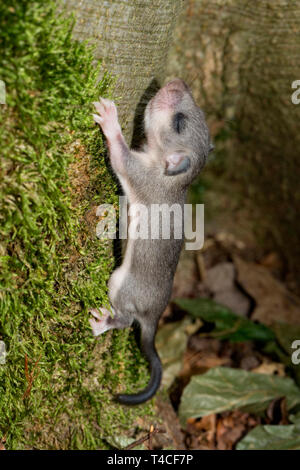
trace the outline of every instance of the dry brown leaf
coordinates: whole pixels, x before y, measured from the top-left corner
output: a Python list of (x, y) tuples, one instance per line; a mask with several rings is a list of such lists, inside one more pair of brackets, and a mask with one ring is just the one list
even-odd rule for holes
[(177, 269), (174, 277), (172, 297), (189, 297), (194, 294), (196, 290), (198, 281), (198, 269), (196, 264), (194, 252), (192, 251), (183, 250), (181, 253)]
[(300, 300), (286, 289), (284, 285), (277, 280), (272, 276), (267, 268), (256, 264), (243, 261), (243, 260), (235, 255), (234, 260), (237, 271), (237, 278), (239, 282), (245, 290), (256, 302), (256, 307), (251, 317), (252, 320), (257, 320), (267, 325), (270, 325), (275, 322), (283, 322), (295, 325), (300, 325)]
[(198, 351), (198, 352), (187, 350), (184, 356), (184, 360), (183, 367), (179, 375), (180, 379), (187, 383), (191, 376), (203, 373), (212, 368), (228, 364), (228, 359), (225, 357), (218, 357), (215, 353), (206, 351), (204, 352)]
[(261, 264), (266, 267), (272, 271), (276, 272), (280, 272), (282, 269), (282, 261), (277, 252), (271, 252), (266, 255), (260, 260), (260, 264)]
[(272, 362), (264, 362), (257, 367), (253, 369), (252, 368), (252, 372), (264, 374), (271, 375), (285, 376), (285, 368), (284, 364), (280, 363)]
[(162, 380), (162, 385), (165, 387), (169, 387), (182, 369), (183, 361), (183, 356), (185, 351), (189, 336), (199, 329), (203, 322), (199, 318), (194, 322), (191, 317), (185, 317), (184, 319), (178, 322), (171, 322), (164, 325), (159, 329), (156, 338), (156, 346), (162, 362), (164, 370)]
[(220, 232), (216, 234), (215, 239), (222, 245), (226, 248), (227, 248), (235, 247), (242, 251), (246, 247), (244, 241), (237, 239), (236, 236), (231, 233), (227, 232)]
[(212, 414), (199, 419), (200, 418), (189, 418), (187, 421), (187, 426), (186, 430), (187, 436), (186, 441), (189, 449), (214, 450), (232, 450), (240, 439), (251, 429), (259, 424), (260, 424), (261, 419), (249, 414), (236, 410), (232, 412), (225, 412), (220, 415)]
[(188, 447), (192, 449), (210, 450), (215, 449), (215, 442), (216, 430), (217, 418), (215, 414), (211, 414), (204, 417), (200, 419), (193, 418), (187, 419), (187, 437)]
[(209, 444), (214, 444), (216, 432), (216, 426), (217, 422), (216, 418), (216, 414), (212, 414), (204, 417), (199, 421), (199, 425), (198, 429), (202, 429), (206, 431), (206, 433), (207, 431), (206, 438)]
[(228, 308), (238, 315), (243, 316), (247, 316), (250, 310), (251, 303), (249, 299), (241, 290), (235, 286), (230, 289), (231, 290), (216, 293), (213, 298), (216, 302), (227, 307)]
[(245, 433), (250, 429), (258, 424), (258, 421), (257, 421), (247, 413), (244, 413), (238, 410), (228, 413), (223, 413), (218, 419), (217, 425), (216, 440), (216, 448), (219, 450), (232, 450), (236, 444)]
[(232, 289), (234, 285), (235, 271), (234, 264), (229, 262), (223, 262), (218, 264), (206, 271), (206, 275), (205, 284), (213, 294), (230, 290)]
[(213, 267), (206, 271), (206, 275), (204, 283), (205, 287), (213, 294), (213, 299), (217, 302), (229, 308), (238, 315), (246, 316), (250, 308), (250, 299), (235, 285), (235, 278), (236, 274), (234, 264), (226, 261), (217, 264)]

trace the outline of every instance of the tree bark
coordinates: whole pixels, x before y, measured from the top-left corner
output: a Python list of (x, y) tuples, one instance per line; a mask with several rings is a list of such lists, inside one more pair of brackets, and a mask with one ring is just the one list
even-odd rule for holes
[(170, 45), (177, 16), (183, 4), (183, 0), (109, 0), (104, 1), (94, 0), (64, 0), (63, 4), (68, 12), (74, 12), (77, 20), (75, 25), (74, 34), (75, 38), (81, 40), (88, 40), (96, 46), (95, 53), (96, 60), (101, 60), (103, 65), (103, 71), (106, 70), (116, 78), (115, 98), (119, 97), (118, 103), (119, 113), (126, 137), (131, 138), (134, 118), (137, 106), (146, 91), (155, 81), (160, 82), (164, 77), (167, 53)]
[(227, 180), (230, 197), (235, 197), (232, 181), (240, 181), (244, 197), (259, 212), (256, 228), (264, 228), (265, 240), (271, 236), (286, 258), (292, 270), (299, 273), (299, 250), (300, 228), (296, 209), (300, 207), (299, 160), (300, 135), (299, 130), (300, 104), (296, 105), (292, 103), (292, 83), (300, 78), (299, 44), (300, 34), (300, 1), (276, 0), (189, 0), (177, 24), (174, 43), (169, 55), (168, 75), (183, 75), (192, 85), (195, 96), (207, 113), (214, 134), (218, 137), (222, 131), (222, 145), (227, 134), (228, 163), (232, 169)]

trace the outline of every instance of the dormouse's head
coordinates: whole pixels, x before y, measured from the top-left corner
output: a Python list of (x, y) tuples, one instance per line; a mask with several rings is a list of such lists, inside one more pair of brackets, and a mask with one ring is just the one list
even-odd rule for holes
[(212, 148), (209, 132), (205, 120), (205, 116), (201, 109), (197, 106), (187, 85), (181, 79), (175, 79), (168, 83), (162, 88), (157, 93), (149, 102), (145, 111), (145, 131), (147, 138), (149, 148), (158, 156), (158, 164), (164, 166), (164, 174), (171, 177), (179, 177), (178, 180), (187, 183), (191, 182), (197, 175), (205, 163), (208, 154)]

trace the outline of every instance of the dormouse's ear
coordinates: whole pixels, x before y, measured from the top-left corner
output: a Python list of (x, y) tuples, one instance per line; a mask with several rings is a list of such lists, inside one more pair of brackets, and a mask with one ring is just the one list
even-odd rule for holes
[(190, 168), (191, 163), (189, 157), (186, 156), (182, 154), (177, 153), (173, 153), (175, 154), (168, 155), (166, 159), (166, 164), (165, 175), (170, 176), (174, 176), (179, 174), (184, 173)]

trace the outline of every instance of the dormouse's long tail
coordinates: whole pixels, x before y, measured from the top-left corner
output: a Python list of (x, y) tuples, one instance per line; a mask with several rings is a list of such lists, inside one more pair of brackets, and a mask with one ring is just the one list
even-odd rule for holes
[(149, 362), (150, 368), (150, 380), (146, 388), (142, 391), (136, 394), (129, 395), (121, 394), (116, 396), (117, 401), (123, 404), (130, 405), (136, 405), (144, 402), (150, 399), (156, 392), (159, 387), (161, 381), (162, 373), (162, 367), (160, 359), (157, 352), (155, 348), (154, 340), (156, 331), (152, 329), (150, 331), (141, 325), (141, 341), (142, 349), (146, 357)]

